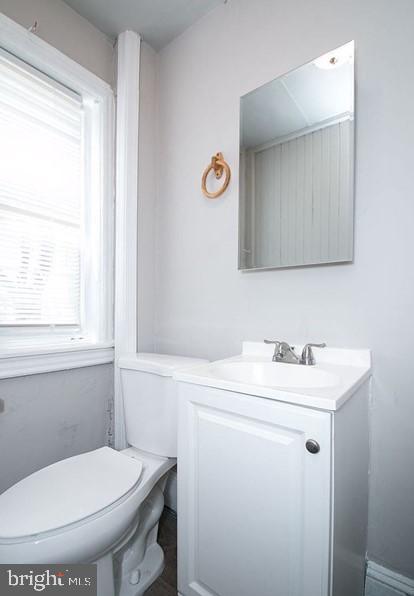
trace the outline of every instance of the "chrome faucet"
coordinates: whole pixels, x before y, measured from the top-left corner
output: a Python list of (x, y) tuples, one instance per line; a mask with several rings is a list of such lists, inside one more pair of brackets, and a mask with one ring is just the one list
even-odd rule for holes
[(274, 353), (272, 359), (273, 362), (281, 362), (299, 364), (301, 359), (295, 354), (294, 349), (287, 343), (282, 341), (272, 340), (266, 340), (265, 338), (264, 343), (269, 344), (274, 344), (275, 346)]
[(315, 365), (316, 361), (313, 352), (312, 347), (322, 348), (326, 347), (326, 343), (314, 344), (316, 343), (309, 343), (304, 346), (304, 347), (302, 351), (301, 360), (300, 364), (309, 365)]
[(319, 344), (311, 343), (306, 344), (303, 349), (300, 357), (294, 352), (294, 347), (289, 345), (287, 342), (274, 340), (266, 340), (265, 338), (264, 343), (269, 344), (274, 344), (275, 346), (274, 353), (272, 359), (273, 362), (279, 362), (296, 364), (307, 365), (315, 365), (315, 358), (313, 352), (312, 347), (324, 348), (327, 344), (323, 343)]

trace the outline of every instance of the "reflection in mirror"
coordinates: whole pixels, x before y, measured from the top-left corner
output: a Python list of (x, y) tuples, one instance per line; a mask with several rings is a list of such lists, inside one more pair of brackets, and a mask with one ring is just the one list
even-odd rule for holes
[(240, 118), (239, 269), (274, 268), (351, 261), (353, 257), (354, 65), (354, 42), (345, 45), (266, 84), (241, 98)]

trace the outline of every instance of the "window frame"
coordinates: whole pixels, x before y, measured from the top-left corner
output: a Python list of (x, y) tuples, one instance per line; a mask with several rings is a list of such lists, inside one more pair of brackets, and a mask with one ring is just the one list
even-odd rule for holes
[[(85, 299), (81, 305), (81, 332), (71, 327), (65, 335), (64, 326), (20, 326), (17, 334), (17, 327), (4, 327), (1, 334), (0, 363), (0, 378), (30, 374), (41, 372), (86, 366), (113, 361), (114, 242), (114, 94), (110, 85), (32, 33), (0, 13), (0, 47), (20, 60), (82, 96), (85, 116), (85, 140), (90, 161), (86, 161), (85, 196), (89, 197), (84, 227), (97, 233), (91, 249), (90, 234), (82, 234), (88, 260), (94, 260), (86, 275), (81, 277), (82, 288)], [(14, 342), (6, 341), (13, 336)]]

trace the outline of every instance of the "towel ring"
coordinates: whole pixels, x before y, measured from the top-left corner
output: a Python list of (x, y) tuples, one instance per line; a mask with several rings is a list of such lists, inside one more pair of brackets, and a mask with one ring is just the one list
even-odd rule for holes
[[(221, 152), (219, 152), (212, 157), (210, 165), (205, 169), (202, 178), (202, 183), (201, 185), (202, 191), (206, 197), (213, 199), (217, 198), (224, 193), (228, 186), (230, 181), (231, 175), (231, 171), (229, 166), (226, 161), (225, 161)], [(221, 188), (215, 192), (211, 192), (207, 190), (206, 183), (208, 174), (214, 169), (216, 179), (220, 179), (225, 172), (225, 179), (223, 184)]]

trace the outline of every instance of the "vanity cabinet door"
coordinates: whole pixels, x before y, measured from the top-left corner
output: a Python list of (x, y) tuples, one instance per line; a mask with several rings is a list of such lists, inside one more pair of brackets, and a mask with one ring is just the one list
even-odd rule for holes
[[(329, 596), (330, 520), (331, 414), (255, 397), (179, 382), (179, 410), (178, 497), (179, 593), (183, 596)], [(305, 448), (308, 440), (316, 441), (320, 449), (318, 453), (312, 453)]]

